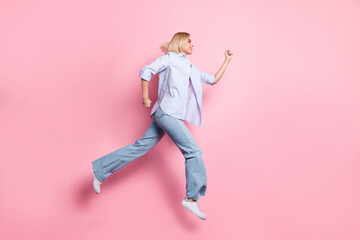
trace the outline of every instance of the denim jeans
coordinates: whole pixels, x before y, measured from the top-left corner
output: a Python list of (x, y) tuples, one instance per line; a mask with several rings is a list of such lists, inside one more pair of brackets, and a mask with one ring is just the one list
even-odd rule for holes
[(182, 153), (185, 159), (186, 191), (186, 197), (196, 200), (205, 195), (207, 184), (206, 171), (202, 157), (202, 152), (188, 129), (182, 120), (171, 116), (163, 112), (160, 107), (151, 116), (152, 122), (142, 138), (138, 139), (134, 144), (130, 144), (106, 155), (92, 162), (94, 172), (98, 180), (102, 181), (108, 177), (112, 173), (123, 167), (127, 164), (145, 154), (161, 140), (165, 133), (167, 133), (174, 143), (175, 143)]

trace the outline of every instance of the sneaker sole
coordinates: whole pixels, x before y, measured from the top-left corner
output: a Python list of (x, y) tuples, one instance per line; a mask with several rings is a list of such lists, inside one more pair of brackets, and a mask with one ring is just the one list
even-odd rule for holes
[(203, 218), (197, 215), (189, 208), (188, 208), (186, 203), (184, 199), (181, 203), (184, 207), (192, 213), (197, 217), (202, 220), (205, 220), (207, 218), (205, 217)]

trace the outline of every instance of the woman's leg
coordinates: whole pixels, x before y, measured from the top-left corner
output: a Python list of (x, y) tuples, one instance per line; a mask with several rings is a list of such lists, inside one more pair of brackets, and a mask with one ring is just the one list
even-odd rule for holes
[(157, 124), (154, 120), (154, 113), (152, 116), (153, 121), (149, 127), (146, 131), (142, 138), (138, 139), (134, 144), (130, 144), (106, 155), (92, 162), (93, 168), (94, 173), (97, 179), (102, 182), (105, 179), (112, 173), (116, 171), (132, 161), (144, 155), (161, 140), (165, 133)]
[(155, 119), (158, 126), (164, 130), (179, 148), (185, 158), (186, 186), (186, 197), (195, 200), (199, 199), (201, 195), (205, 195), (207, 183), (206, 172), (202, 157), (202, 153), (199, 147), (196, 143), (193, 137), (188, 129), (182, 120), (173, 117), (168, 115), (162, 111), (160, 107), (155, 113)]

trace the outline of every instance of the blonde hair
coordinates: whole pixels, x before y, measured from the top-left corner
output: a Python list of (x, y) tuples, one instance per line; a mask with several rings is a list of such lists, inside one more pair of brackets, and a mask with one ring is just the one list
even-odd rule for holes
[(165, 53), (168, 52), (173, 52), (180, 53), (186, 40), (190, 35), (189, 33), (185, 32), (178, 32), (174, 34), (170, 42), (166, 42), (161, 45), (160, 47), (161, 51)]

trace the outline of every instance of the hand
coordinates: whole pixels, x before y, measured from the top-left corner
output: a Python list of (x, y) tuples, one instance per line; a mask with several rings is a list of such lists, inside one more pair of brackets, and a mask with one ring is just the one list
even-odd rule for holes
[(226, 59), (231, 60), (231, 59), (233, 55), (233, 54), (230, 50), (226, 50), (225, 53), (225, 55)]
[(143, 98), (142, 103), (144, 107), (150, 107), (151, 103), (152, 103), (150, 99), (148, 98)]

